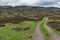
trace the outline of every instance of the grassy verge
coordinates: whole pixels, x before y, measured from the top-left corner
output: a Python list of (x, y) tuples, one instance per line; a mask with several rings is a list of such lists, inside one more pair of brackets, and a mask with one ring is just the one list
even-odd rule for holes
[(50, 36), (44, 26), (44, 24), (46, 20), (46, 18), (44, 18), (40, 25), (40, 28), (42, 32), (46, 39), (46, 40), (50, 40)]
[(55, 29), (54, 28), (55, 33), (60, 36), (60, 31), (59, 31)]
[[(36, 22), (32, 21), (25, 21), (23, 22), (18, 24), (14, 24), (8, 23), (8, 25), (7, 23), (5, 27), (1, 27), (0, 30), (0, 40), (32, 40), (32, 36), (33, 32), (36, 27), (37, 23), (38, 24), (37, 20)], [(12, 28), (16, 28), (17, 27), (21, 28), (30, 27), (30, 29), (28, 30), (22, 30), (20, 31), (12, 30)]]

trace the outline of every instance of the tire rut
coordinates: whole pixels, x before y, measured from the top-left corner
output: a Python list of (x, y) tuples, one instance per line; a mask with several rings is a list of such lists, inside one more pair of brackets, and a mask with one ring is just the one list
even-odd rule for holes
[(60, 40), (60, 35), (59, 37), (56, 33), (55, 35), (55, 32), (53, 32), (52, 28), (51, 28), (46, 25), (45, 26), (45, 27), (49, 34), (50, 34), (51, 40)]
[(40, 23), (39, 23), (36, 28), (36, 30), (35, 30), (33, 35), (32, 40), (44, 40), (45, 39), (41, 31), (40, 30)]
[(59, 36), (54, 32), (52, 28), (47, 25), (46, 24), (46, 23), (48, 19), (47, 17), (44, 24), (44, 26), (48, 32), (51, 38), (51, 40), (60, 40), (60, 36)]

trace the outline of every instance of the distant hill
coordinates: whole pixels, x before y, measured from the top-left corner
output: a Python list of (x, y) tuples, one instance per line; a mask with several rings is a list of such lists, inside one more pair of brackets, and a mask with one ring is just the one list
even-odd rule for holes
[(14, 7), (8, 6), (0, 6), (0, 17), (3, 17), (1, 16), (5, 17), (9, 17), (20, 16), (25, 17), (34, 18), (35, 17), (36, 18), (49, 16), (60, 16), (60, 8), (54, 7), (38, 7), (26, 6), (18, 6)]
[(0, 6), (0, 23), (4, 23), (7, 22), (5, 23), (10, 22), (15, 23), (16, 22), (20, 22), (26, 20), (24, 21), (28, 20), (32, 21), (41, 20), (45, 17), (47, 17), (47, 16), (51, 18), (49, 19), (55, 19), (53, 20), (58, 19), (60, 20), (60, 8), (52, 7), (37, 7), (25, 6), (18, 6), (14, 7), (8, 6)]

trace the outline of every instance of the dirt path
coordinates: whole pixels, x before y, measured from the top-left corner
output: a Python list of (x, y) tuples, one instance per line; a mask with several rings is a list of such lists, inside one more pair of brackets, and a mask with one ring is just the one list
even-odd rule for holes
[(56, 35), (52, 29), (51, 27), (50, 29), (50, 27), (46, 25), (46, 20), (47, 22), (48, 18), (46, 18), (44, 25), (46, 29), (50, 35), (51, 36), (51, 40), (60, 40), (60, 36)]
[(44, 40), (44, 37), (40, 30), (40, 22), (37, 26), (32, 38), (32, 40)]

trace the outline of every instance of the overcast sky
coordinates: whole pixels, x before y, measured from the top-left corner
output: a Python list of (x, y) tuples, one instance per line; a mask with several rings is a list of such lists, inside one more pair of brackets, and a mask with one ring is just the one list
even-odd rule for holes
[(17, 6), (23, 6), (21, 5), (30, 6), (38, 6), (51, 7), (59, 7), (60, 9), (60, 0), (0, 0), (0, 6), (3, 5), (4, 7), (4, 5)]

